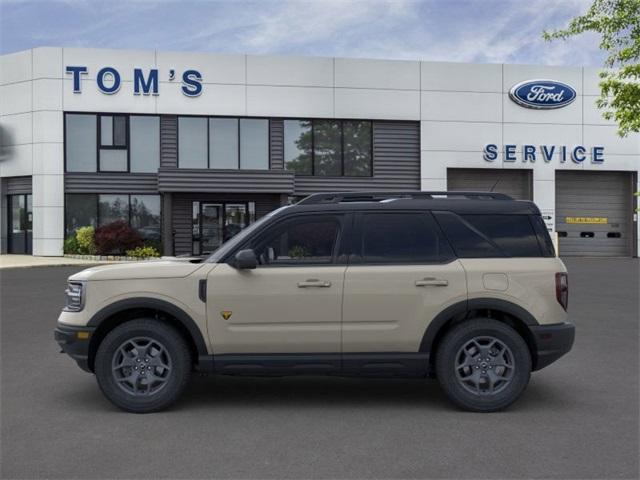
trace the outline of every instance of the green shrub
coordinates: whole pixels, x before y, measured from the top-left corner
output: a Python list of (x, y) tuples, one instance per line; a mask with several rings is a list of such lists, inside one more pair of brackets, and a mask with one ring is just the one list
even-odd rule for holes
[(79, 246), (76, 238), (75, 235), (74, 235), (67, 237), (64, 241), (64, 253), (67, 254), (78, 254), (79, 252)]
[(161, 255), (156, 248), (152, 246), (140, 246), (126, 251), (126, 255), (130, 257), (143, 258), (154, 257), (158, 257)]
[(96, 247), (94, 241), (95, 230), (93, 226), (86, 226), (77, 229), (76, 234), (76, 238), (78, 246), (79, 253), (87, 255), (94, 255), (96, 252)]

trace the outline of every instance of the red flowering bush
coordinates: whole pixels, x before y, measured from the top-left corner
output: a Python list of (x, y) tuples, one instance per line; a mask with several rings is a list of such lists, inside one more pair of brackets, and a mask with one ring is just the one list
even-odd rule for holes
[(143, 238), (125, 221), (120, 220), (99, 227), (95, 230), (94, 241), (98, 254), (104, 255), (124, 253), (126, 250), (130, 250), (143, 245)]

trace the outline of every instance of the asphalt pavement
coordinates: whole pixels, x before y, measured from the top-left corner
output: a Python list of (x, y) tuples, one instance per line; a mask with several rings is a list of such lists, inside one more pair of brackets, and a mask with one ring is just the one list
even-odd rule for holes
[(1, 406), (1, 478), (538, 478), (639, 478), (639, 263), (637, 259), (567, 259), (570, 276), (570, 314), (577, 327), (577, 341), (571, 354), (532, 376), (531, 384), (521, 399), (507, 411), (493, 414), (465, 413), (450, 406), (434, 380), (381, 380), (302, 377), (273, 379), (196, 377), (179, 403), (169, 411), (147, 415), (124, 414), (103, 398), (92, 375), (81, 372), (67, 356), (60, 354), (52, 333), (62, 303), (66, 277), (80, 269), (75, 266), (0, 270)]

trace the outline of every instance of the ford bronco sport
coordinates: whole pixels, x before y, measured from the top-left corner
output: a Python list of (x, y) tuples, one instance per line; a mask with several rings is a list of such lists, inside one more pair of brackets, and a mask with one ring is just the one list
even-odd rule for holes
[(461, 408), (473, 411), (494, 411), (507, 407), (525, 391), (531, 372), (549, 365), (571, 349), (574, 338), (574, 325), (567, 322), (568, 280), (565, 266), (557, 256), (538, 208), (530, 201), (515, 201), (503, 194), (470, 192), (360, 193), (316, 194), (270, 213), (235, 236), (204, 260), (175, 259), (90, 268), (69, 277), (65, 304), (54, 333), (58, 344), (86, 371), (93, 372), (104, 395), (118, 407), (131, 412), (154, 412), (170, 406), (187, 386), (192, 371), (228, 375), (311, 375), (436, 377), (448, 397)]

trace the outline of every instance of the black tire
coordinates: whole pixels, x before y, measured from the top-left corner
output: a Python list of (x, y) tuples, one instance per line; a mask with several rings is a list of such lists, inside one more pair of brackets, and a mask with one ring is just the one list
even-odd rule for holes
[[(186, 341), (178, 331), (169, 325), (153, 319), (144, 318), (129, 321), (115, 328), (107, 334), (98, 347), (95, 359), (95, 372), (98, 384), (104, 395), (115, 405), (125, 411), (136, 413), (150, 413), (165, 409), (175, 402), (188, 384), (192, 368), (192, 360)], [(114, 367), (117, 361), (119, 366), (127, 362), (127, 367), (119, 367), (116, 373)], [(122, 354), (130, 348), (127, 358)], [(132, 348), (133, 345), (140, 345), (140, 348)], [(140, 365), (149, 365), (146, 367), (137, 367)], [(135, 381), (127, 380), (134, 377)], [(148, 353), (140, 354), (143, 350)], [(154, 382), (149, 381), (153, 376)]]
[[(437, 349), (436, 362), (436, 374), (439, 382), (448, 398), (459, 407), (465, 410), (477, 412), (491, 412), (501, 410), (514, 403), (524, 391), (529, 381), (532, 363), (529, 348), (518, 332), (510, 326), (493, 319), (480, 318), (466, 321), (455, 326), (445, 335)], [(485, 358), (479, 353), (480, 358), (471, 355), (474, 351), (486, 353)], [(497, 358), (499, 346), (506, 353)], [(513, 368), (501, 366), (510, 363), (505, 358), (510, 359)]]

